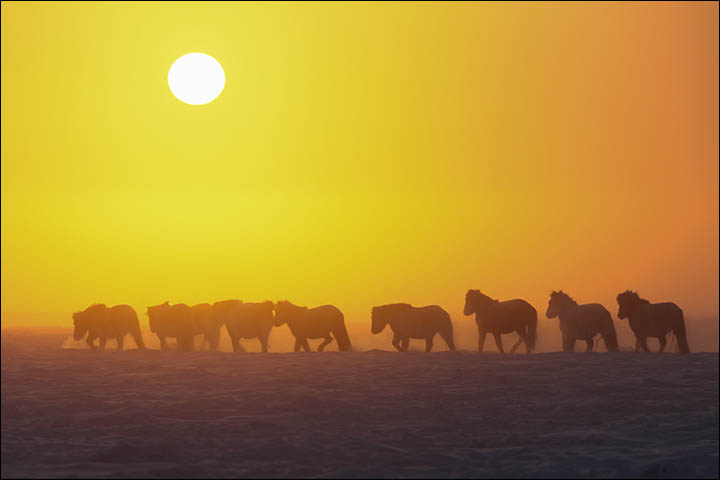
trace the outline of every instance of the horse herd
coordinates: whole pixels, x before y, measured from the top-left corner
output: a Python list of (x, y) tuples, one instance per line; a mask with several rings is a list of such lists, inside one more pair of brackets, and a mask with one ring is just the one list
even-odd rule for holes
[[(165, 303), (147, 308), (150, 330), (158, 336), (163, 351), (168, 348), (167, 338), (175, 338), (180, 349), (186, 351), (195, 350), (195, 335), (201, 335), (210, 350), (218, 350), (221, 327), (225, 326), (232, 342), (234, 352), (244, 352), (240, 339), (259, 339), (263, 353), (268, 351), (268, 341), (272, 328), (287, 324), (295, 339), (294, 351), (311, 351), (307, 339), (323, 339), (317, 350), (321, 351), (335, 339), (341, 352), (353, 349), (345, 326), (343, 313), (336, 306), (326, 305), (313, 308), (297, 306), (287, 301), (253, 303), (227, 299), (213, 304), (204, 303), (193, 306)], [(527, 354), (534, 349), (537, 336), (537, 310), (522, 299), (502, 301), (491, 298), (477, 290), (469, 290), (465, 298), (464, 315), (474, 315), (478, 330), (478, 350), (482, 353), (487, 333), (492, 334), (499, 352), (504, 353), (501, 335), (516, 332), (520, 338), (511, 348), (512, 353), (524, 342)], [(434, 335), (439, 334), (451, 351), (455, 350), (453, 327), (449, 314), (439, 306), (414, 307), (406, 302), (372, 307), (371, 318), (371, 332), (378, 335), (389, 325), (393, 333), (392, 345), (400, 352), (408, 351), (409, 339), (425, 339), (427, 352), (432, 351)], [(600, 303), (579, 304), (563, 291), (552, 291), (545, 317), (559, 319), (563, 351), (572, 353), (577, 340), (586, 342), (588, 351), (592, 351), (595, 337), (600, 335), (608, 352), (618, 351), (617, 337), (611, 314)], [(680, 353), (689, 353), (682, 309), (673, 303), (651, 303), (630, 290), (617, 295), (619, 319), (627, 319), (636, 339), (635, 350), (649, 352), (647, 337), (658, 337), (661, 352), (666, 348), (668, 333), (673, 332)], [(74, 313), (74, 339), (78, 341), (84, 338), (90, 347), (104, 349), (107, 339), (116, 339), (119, 349), (123, 348), (123, 338), (129, 333), (139, 348), (145, 348), (137, 313), (128, 305), (107, 306), (95, 303), (83, 311)]]

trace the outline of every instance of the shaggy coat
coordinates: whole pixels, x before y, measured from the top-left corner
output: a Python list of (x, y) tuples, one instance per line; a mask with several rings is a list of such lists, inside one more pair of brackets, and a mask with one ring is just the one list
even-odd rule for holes
[(592, 351), (594, 343), (593, 339), (597, 334), (601, 334), (608, 352), (616, 352), (618, 348), (617, 337), (612, 317), (605, 307), (598, 303), (578, 305), (576, 301), (562, 291), (552, 291), (546, 314), (547, 318), (559, 317), (559, 324), (562, 336), (563, 352), (573, 352), (576, 340), (584, 340), (587, 344), (586, 352)]
[(499, 352), (504, 353), (501, 335), (515, 332), (519, 335), (519, 339), (511, 349), (511, 354), (524, 342), (526, 346), (526, 353), (530, 353), (534, 349), (537, 336), (537, 310), (524, 300), (516, 299), (501, 302), (487, 296), (476, 290), (469, 290), (466, 294), (464, 310), (464, 316), (475, 314), (478, 331), (478, 352), (483, 351), (486, 336), (487, 332), (492, 334), (496, 343)]
[(122, 351), (124, 336), (130, 333), (139, 349), (145, 348), (140, 329), (138, 317), (134, 309), (128, 305), (117, 305), (109, 308), (103, 304), (95, 304), (82, 311), (73, 314), (74, 326), (74, 332), (73, 336), (75, 340), (80, 340), (87, 334), (86, 343), (95, 350), (94, 340), (99, 338), (99, 348), (104, 350), (107, 339), (112, 338), (117, 339), (118, 349)]
[(431, 352), (435, 334), (439, 334), (446, 343), (451, 351), (455, 350), (453, 334), (453, 326), (449, 314), (443, 309), (436, 305), (417, 307), (404, 303), (397, 303), (381, 306), (377, 306), (372, 309), (371, 316), (372, 321), (371, 330), (373, 334), (380, 334), (388, 324), (393, 332), (392, 344), (399, 352), (407, 352), (410, 338), (426, 340), (426, 352)]

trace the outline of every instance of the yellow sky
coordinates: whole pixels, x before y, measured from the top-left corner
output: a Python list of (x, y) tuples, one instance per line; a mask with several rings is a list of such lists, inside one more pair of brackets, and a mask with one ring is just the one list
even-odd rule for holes
[[(354, 321), (366, 321), (371, 305), (400, 301), (441, 305), (453, 312), (461, 311), (466, 289), (476, 287), (497, 298), (524, 297), (544, 313), (549, 290), (563, 288), (582, 302), (600, 301), (616, 313), (615, 294), (630, 287), (653, 301), (674, 300), (690, 315), (718, 315), (718, 4), (568, 4), (420, 3), (416, 4), (46, 3), (3, 2), (2, 7), (2, 312), (72, 312), (94, 302), (131, 304), (138, 309), (164, 301), (194, 303), (235, 297), (250, 301), (285, 298), (302, 305), (335, 303)], [(226, 85), (221, 97), (206, 106), (189, 106), (175, 99), (167, 85), (167, 71), (176, 59), (189, 51), (211, 54), (225, 69)]]

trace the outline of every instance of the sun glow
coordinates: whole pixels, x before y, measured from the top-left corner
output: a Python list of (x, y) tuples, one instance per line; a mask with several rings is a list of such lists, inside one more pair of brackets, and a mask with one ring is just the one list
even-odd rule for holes
[(176, 97), (183, 102), (192, 105), (201, 105), (209, 103), (219, 96), (225, 86), (225, 76), (224, 71), (220, 63), (210, 56), (202, 53), (189, 53), (177, 59), (170, 68), (168, 75), (169, 88)]

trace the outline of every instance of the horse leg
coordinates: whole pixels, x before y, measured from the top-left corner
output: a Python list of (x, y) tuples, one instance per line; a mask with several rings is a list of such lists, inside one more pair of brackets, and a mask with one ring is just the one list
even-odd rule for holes
[(575, 341), (576, 343), (575, 339), (570, 338), (568, 335), (563, 335), (563, 351), (567, 353), (573, 353), (574, 349)]
[(122, 350), (123, 350), (124, 344), (124, 336), (118, 336), (117, 339), (117, 346), (119, 351)]
[(401, 338), (401, 347), (403, 352), (407, 352), (409, 347), (409, 337), (407, 336)]
[(263, 353), (267, 353), (268, 351), (268, 336), (262, 336), (258, 338), (261, 344), (261, 350)]
[(245, 353), (246, 351), (242, 344), (240, 342), (241, 337), (235, 337), (237, 338), (232, 338), (233, 350), (233, 352), (238, 353)]
[(501, 334), (499, 333), (493, 333), (493, 336), (499, 353), (503, 354), (505, 353), (503, 348)]
[(650, 353), (650, 349), (648, 348), (647, 341), (646, 337), (642, 336), (644, 337), (638, 337), (638, 341), (642, 350), (645, 352)]
[(131, 331), (131, 335), (138, 349), (145, 349), (145, 345), (143, 340), (142, 338), (142, 334), (139, 329)]
[(294, 352), (299, 352), (300, 349), (302, 345), (300, 339), (296, 337), (294, 348)]
[(431, 352), (433, 345), (433, 337), (431, 336), (426, 338), (426, 352)]
[(639, 339), (636, 339), (635, 348), (635, 352), (640, 352), (641, 350), (640, 342)]
[(92, 350), (98, 348), (94, 345), (94, 341), (96, 337), (90, 336), (88, 333), (88, 336), (86, 340), (86, 342)]
[(165, 336), (158, 335), (161, 345), (161, 349), (163, 350), (167, 350), (168, 348), (167, 342)]
[(308, 343), (307, 338), (302, 338), (301, 342), (303, 349), (307, 352), (311, 352), (311, 349)]
[(99, 348), (102, 350), (104, 350), (105, 349), (106, 339), (104, 336), (100, 338), (100, 344)]
[(659, 343), (660, 343), (660, 347), (658, 353), (663, 353), (667, 343), (667, 339), (665, 335), (658, 337)]
[(205, 339), (208, 344), (208, 349), (212, 351), (217, 351), (219, 343), (219, 328), (217, 331), (213, 330), (210, 330), (204, 334)]
[(478, 345), (478, 349), (479, 353), (483, 353), (484, 343), (485, 343), (485, 339), (487, 332), (483, 331), (484, 332), (479, 332)]
[(586, 340), (587, 345), (586, 349), (586, 352), (592, 352), (594, 344), (594, 341), (592, 337), (587, 339)]
[(328, 333), (324, 340), (318, 347), (318, 352), (322, 352), (325, 347), (326, 346), (333, 341), (333, 337)]
[(529, 353), (529, 347), (527, 347), (527, 339), (525, 334), (521, 330), (517, 330), (519, 337), (518, 341), (512, 346), (510, 353), (514, 353), (519, 347), (525, 341), (527, 349), (527, 353)]
[(392, 341), (392, 345), (399, 351), (397, 352), (402, 352), (401, 340), (399, 336), (395, 333), (394, 333)]

